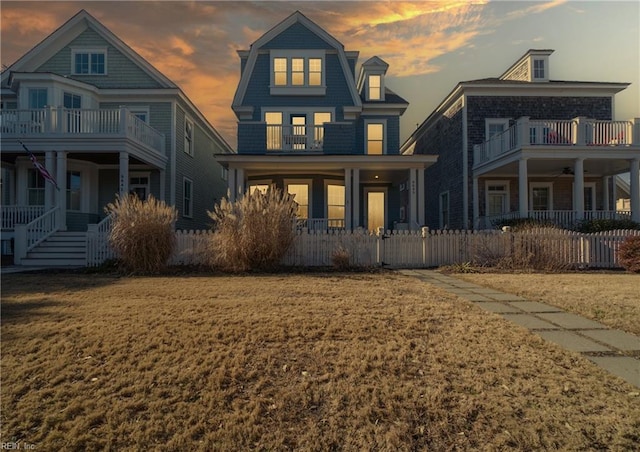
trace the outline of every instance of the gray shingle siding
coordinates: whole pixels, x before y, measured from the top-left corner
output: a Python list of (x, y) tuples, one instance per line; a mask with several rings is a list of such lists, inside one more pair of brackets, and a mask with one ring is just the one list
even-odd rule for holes
[[(65, 76), (103, 88), (161, 88), (160, 84), (151, 77), (134, 62), (105, 41), (98, 33), (91, 29), (87, 29), (69, 44), (38, 68), (37, 72), (50, 72)], [(108, 75), (72, 75), (72, 47), (99, 48), (107, 48), (106, 69)]]
[(295, 23), (279, 34), (260, 48), (267, 49), (328, 49), (332, 48), (326, 41), (311, 31), (305, 26), (300, 23)]

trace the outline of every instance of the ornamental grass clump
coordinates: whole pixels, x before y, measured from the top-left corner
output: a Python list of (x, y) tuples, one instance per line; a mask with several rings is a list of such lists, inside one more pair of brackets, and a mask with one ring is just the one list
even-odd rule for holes
[(148, 199), (142, 202), (137, 195), (129, 195), (122, 198), (118, 196), (114, 202), (107, 205), (105, 209), (106, 213), (112, 215), (113, 226), (109, 236), (109, 243), (117, 255), (125, 270), (135, 273), (146, 274), (158, 273), (165, 269), (170, 258), (174, 251), (176, 241), (174, 227), (177, 216), (175, 208), (149, 195)]
[(275, 188), (271, 188), (264, 193), (258, 190), (251, 193), (247, 193), (234, 203), (224, 197), (208, 215), (214, 222), (215, 234), (212, 235), (210, 247), (210, 264), (225, 271), (238, 272), (253, 270), (270, 271), (276, 269), (295, 238), (294, 223), (298, 206), (292, 195)]
[(640, 236), (630, 236), (625, 239), (620, 246), (618, 252), (618, 256), (620, 264), (625, 270), (636, 273), (640, 273)]

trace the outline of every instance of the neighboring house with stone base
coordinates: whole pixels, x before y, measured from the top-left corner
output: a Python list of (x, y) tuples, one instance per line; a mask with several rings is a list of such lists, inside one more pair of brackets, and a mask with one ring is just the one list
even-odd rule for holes
[(399, 120), (409, 103), (391, 90), (386, 81), (388, 64), (376, 56), (364, 62), (356, 74), (358, 51), (345, 51), (344, 46), (319, 26), (299, 12), (295, 12), (262, 36), (247, 49), (239, 51), (241, 76), (232, 107), (238, 119), (238, 154), (218, 156), (219, 161), (229, 170), (229, 187), (232, 199), (248, 191), (274, 186), (294, 194), (298, 207), (298, 225), (311, 230), (344, 229), (418, 229), (425, 223), (424, 170), (438, 158), (432, 155), (400, 155)]
[[(550, 220), (567, 227), (583, 219), (602, 218), (631, 218), (640, 222), (639, 164), (640, 160), (640, 120), (614, 121), (614, 95), (625, 89), (629, 83), (561, 81), (551, 79), (550, 50), (529, 50), (499, 77), (460, 82), (400, 148), (402, 153), (412, 155), (438, 155), (438, 162), (427, 169), (425, 178), (427, 223), (431, 228), (489, 228), (507, 219), (531, 217)], [(612, 176), (631, 172), (629, 209), (616, 211), (616, 185)]]
[[(24, 264), (81, 263), (80, 252), (63, 254), (64, 249), (80, 248), (87, 229), (105, 218), (104, 207), (120, 194), (136, 193), (141, 199), (151, 195), (176, 207), (178, 214), (177, 229), (202, 229), (210, 223), (206, 213), (227, 190), (226, 174), (212, 155), (232, 152), (231, 148), (179, 87), (161, 73), (83, 9), (4, 71), (1, 78), (2, 214), (3, 254), (11, 251), (11, 242), (15, 241), (16, 261)], [(20, 141), (25, 145), (56, 180), (59, 190), (45, 180), (35, 168)], [(64, 237), (70, 242), (67, 246), (56, 245), (56, 253), (46, 253), (54, 248), (51, 242)], [(28, 231), (17, 234), (16, 225), (28, 223)]]

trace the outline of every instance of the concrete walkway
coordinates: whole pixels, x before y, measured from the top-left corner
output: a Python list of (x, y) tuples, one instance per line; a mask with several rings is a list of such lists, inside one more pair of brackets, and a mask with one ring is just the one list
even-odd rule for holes
[(640, 337), (622, 331), (609, 328), (602, 324), (577, 315), (565, 312), (558, 308), (541, 302), (527, 300), (521, 297), (471, 283), (431, 270), (418, 270), (398, 270), (403, 275), (415, 277), (424, 282), (434, 285), (471, 302), (485, 310), (500, 315), (510, 321), (527, 328), (544, 339), (573, 352), (578, 352), (602, 368), (640, 388)]

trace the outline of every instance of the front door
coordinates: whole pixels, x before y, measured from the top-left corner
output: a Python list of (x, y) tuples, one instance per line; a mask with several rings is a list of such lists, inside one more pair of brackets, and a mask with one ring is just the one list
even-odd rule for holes
[(367, 229), (371, 231), (376, 231), (379, 227), (385, 229), (386, 205), (385, 199), (386, 197), (384, 191), (367, 191), (366, 199), (367, 217)]
[(306, 115), (299, 115), (291, 115), (292, 141), (292, 149), (297, 150), (302, 150), (306, 149)]
[(141, 174), (139, 175), (130, 175), (129, 189), (131, 194), (136, 194), (140, 200), (145, 201), (149, 193), (149, 174)]

